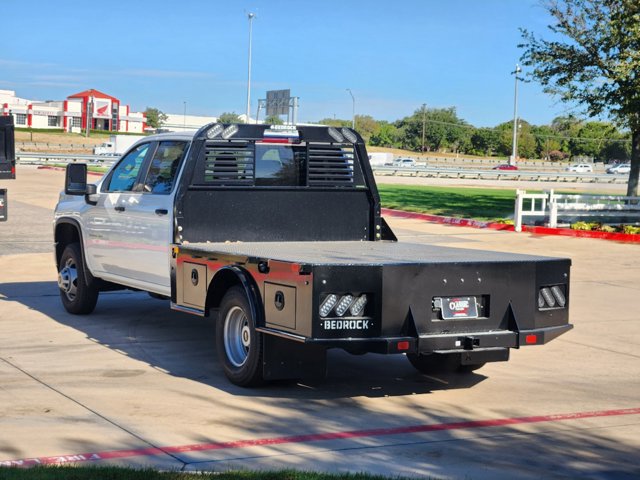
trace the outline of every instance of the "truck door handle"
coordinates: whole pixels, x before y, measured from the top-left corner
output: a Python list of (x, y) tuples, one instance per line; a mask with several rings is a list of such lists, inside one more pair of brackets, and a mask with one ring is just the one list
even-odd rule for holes
[(125, 207), (123, 206), (118, 206), (114, 207), (115, 210), (119, 212), (121, 212), (125, 211)]
[(166, 215), (168, 214), (168, 210), (166, 209), (156, 209), (155, 212), (158, 215)]

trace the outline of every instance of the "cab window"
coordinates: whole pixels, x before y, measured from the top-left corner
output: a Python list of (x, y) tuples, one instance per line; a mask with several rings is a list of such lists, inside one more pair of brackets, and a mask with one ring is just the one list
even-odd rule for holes
[(149, 148), (149, 143), (139, 146), (124, 156), (112, 172), (107, 185), (106, 191), (111, 192), (121, 192), (132, 191), (134, 187), (142, 164)]
[(306, 176), (305, 172), (306, 164), (306, 151), (305, 147), (282, 145), (256, 144), (255, 149), (255, 185), (260, 186), (305, 186), (306, 182)]
[(154, 154), (149, 167), (144, 184), (144, 191), (159, 194), (169, 194), (172, 190), (180, 162), (186, 150), (187, 142), (181, 141), (161, 141)]

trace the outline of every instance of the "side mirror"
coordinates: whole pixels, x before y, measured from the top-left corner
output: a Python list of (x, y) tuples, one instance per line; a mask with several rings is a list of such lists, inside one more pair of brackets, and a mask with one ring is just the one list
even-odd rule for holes
[(65, 181), (65, 194), (72, 195), (83, 195), (87, 194), (87, 165), (82, 163), (78, 164), (72, 163), (67, 165)]

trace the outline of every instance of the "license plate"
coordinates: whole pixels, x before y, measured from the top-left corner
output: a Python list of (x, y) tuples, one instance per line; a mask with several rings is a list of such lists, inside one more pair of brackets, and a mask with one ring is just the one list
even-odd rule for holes
[(441, 298), (441, 306), (442, 318), (445, 320), (460, 319), (474, 319), (478, 317), (478, 310), (476, 297), (472, 296), (465, 297), (445, 297)]

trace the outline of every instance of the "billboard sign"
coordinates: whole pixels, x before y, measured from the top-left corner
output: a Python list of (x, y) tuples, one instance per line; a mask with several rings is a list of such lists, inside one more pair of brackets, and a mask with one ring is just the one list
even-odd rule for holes
[(288, 115), (290, 102), (290, 89), (285, 90), (281, 90), (267, 91), (266, 108), (266, 112), (267, 116)]

